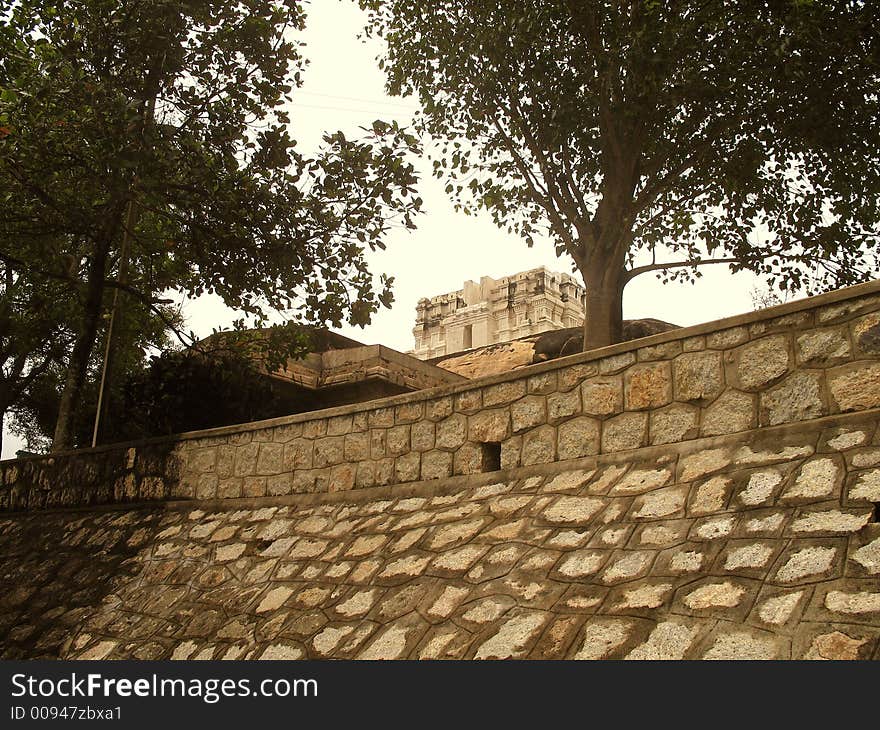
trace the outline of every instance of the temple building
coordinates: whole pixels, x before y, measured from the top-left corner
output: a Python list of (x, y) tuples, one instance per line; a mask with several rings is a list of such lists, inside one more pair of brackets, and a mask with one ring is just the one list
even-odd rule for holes
[(426, 360), (493, 344), (510, 341), (553, 330), (582, 326), (584, 319), (585, 290), (572, 276), (541, 267), (499, 279), (483, 276), (479, 282), (467, 281), (461, 290), (418, 300), (416, 323), (414, 330), (415, 348), (409, 353), (420, 359)]

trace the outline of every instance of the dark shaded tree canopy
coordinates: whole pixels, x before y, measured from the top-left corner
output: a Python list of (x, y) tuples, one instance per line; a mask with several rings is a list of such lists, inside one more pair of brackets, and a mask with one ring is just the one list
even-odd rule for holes
[(41, 383), (63, 364), (72, 339), (66, 324), (72, 306), (65, 287), (56, 280), (34, 276), (24, 276), (0, 260), (0, 434), (9, 414), (36, 390), (40, 389)]
[[(101, 433), (103, 442), (128, 438), (138, 417), (128, 410), (126, 404), (126, 388), (129, 381), (145, 370), (145, 352), (172, 352), (173, 344), (165, 321), (173, 315), (170, 311), (165, 318), (142, 309), (129, 307), (122, 310), (116, 320), (116, 338), (118, 348), (114, 370), (116, 376), (107, 382), (102, 402)], [(44, 452), (51, 446), (66, 378), (66, 363), (74, 333), (66, 322), (60, 327), (58, 340), (66, 351), (39, 371), (39, 375), (11, 406), (11, 431), (23, 438), (29, 451)], [(87, 375), (82, 391), (80, 407), (74, 410), (70, 427), (74, 444), (86, 446), (91, 444), (95, 420), (104, 354), (103, 348), (95, 348), (88, 364)], [(107, 322), (103, 320), (98, 335), (99, 340), (106, 336)]]
[(396, 225), (411, 227), (422, 202), (415, 194), (416, 175), (407, 155), (417, 150), (416, 139), (392, 124), (377, 121), (356, 141), (339, 132), (326, 134), (322, 149), (312, 156), (297, 152), (287, 105), (300, 82), (304, 63), (296, 36), (306, 20), (302, 2), (262, 0), (82, 0), (60, 3), (43, 0), (0, 1), (0, 259), (20, 277), (46, 277), (66, 284), (75, 305), (69, 324), (75, 336), (69, 353), (54, 447), (72, 446), (73, 411), (78, 408), (112, 291), (118, 291), (123, 305), (160, 315), (169, 290), (194, 296), (212, 292), (260, 325), (274, 311), (299, 324), (365, 324), (379, 307), (391, 303), (390, 279), (370, 273), (365, 256)]
[(171, 434), (265, 419), (285, 414), (288, 404), (269, 378), (259, 371), (250, 359), (234, 349), (207, 355), (195, 351), (169, 352), (152, 358), (146, 367), (130, 375), (125, 384), (121, 410), (128, 415), (126, 420), (117, 424), (114, 440), (132, 439)]

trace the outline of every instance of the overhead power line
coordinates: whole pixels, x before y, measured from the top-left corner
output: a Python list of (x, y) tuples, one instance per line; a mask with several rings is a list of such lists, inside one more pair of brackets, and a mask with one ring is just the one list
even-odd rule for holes
[(411, 104), (384, 100), (375, 98), (368, 98), (328, 94), (329, 93), (314, 92), (303, 90), (298, 90), (294, 93), (299, 94), (351, 101), (367, 103), (388, 105), (401, 107), (413, 110), (418, 109), (418, 103)]
[[(356, 112), (368, 114), (399, 114), (404, 113), (404, 110), (394, 110), (390, 109), (382, 110), (322, 105), (304, 103), (293, 101), (291, 105), (295, 108), (297, 107), (338, 111)], [(411, 112), (417, 111), (414, 109), (405, 110)]]

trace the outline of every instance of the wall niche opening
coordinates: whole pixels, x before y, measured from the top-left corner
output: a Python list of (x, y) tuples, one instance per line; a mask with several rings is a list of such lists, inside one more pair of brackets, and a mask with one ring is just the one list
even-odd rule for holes
[(486, 442), (480, 444), (481, 448), (481, 472), (493, 472), (501, 469), (501, 442)]

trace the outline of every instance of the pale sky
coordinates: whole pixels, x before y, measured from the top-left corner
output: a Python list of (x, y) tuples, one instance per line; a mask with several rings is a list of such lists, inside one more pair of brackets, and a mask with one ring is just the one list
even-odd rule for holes
[[(424, 199), (426, 212), (417, 218), (418, 231), (396, 231), (387, 239), (387, 250), (370, 254), (371, 271), (395, 276), (395, 301), (391, 310), (381, 310), (367, 329), (345, 328), (342, 333), (369, 344), (380, 343), (404, 352), (413, 347), (412, 330), (417, 299), (459, 289), (465, 280), (488, 275), (496, 278), (543, 265), (555, 270), (571, 272), (571, 260), (558, 258), (549, 240), (538, 241), (530, 250), (523, 241), (495, 227), (488, 214), (474, 217), (456, 213), (443, 189), (445, 183), (431, 177), (427, 159), (418, 165), (421, 172), (420, 195)], [(386, 96), (383, 75), (375, 61), (382, 48), (377, 42), (367, 45), (356, 39), (365, 17), (352, 0), (314, 0), (308, 12), (305, 55), (311, 60), (292, 112), (293, 133), (302, 151), (319, 143), (322, 132), (340, 129), (348, 136), (356, 136), (359, 126), (367, 126), (377, 118), (408, 123), (417, 104), (413, 99)], [(652, 275), (639, 276), (625, 289), (624, 318), (654, 317), (685, 326), (752, 310), (751, 289), (759, 280), (750, 274), (731, 275), (725, 266), (707, 266), (698, 284), (662, 284)], [(214, 301), (202, 300), (188, 307), (195, 331), (209, 331), (221, 315)]]
[[(497, 278), (543, 265), (552, 270), (571, 272), (571, 260), (558, 258), (549, 240), (538, 240), (530, 250), (522, 240), (496, 228), (487, 214), (477, 217), (455, 213), (440, 182), (430, 176), (430, 163), (426, 160), (418, 162), (421, 180), (419, 193), (425, 202), (425, 213), (417, 218), (418, 231), (395, 230), (386, 240), (387, 250), (369, 254), (371, 271), (395, 276), (394, 303), (390, 310), (382, 309), (365, 329), (345, 327), (340, 332), (367, 344), (380, 343), (403, 352), (413, 348), (413, 329), (417, 299), (460, 289), (464, 281), (487, 275)], [(304, 52), (310, 63), (292, 109), (292, 134), (302, 152), (315, 147), (325, 131), (343, 130), (349, 138), (358, 136), (358, 129), (378, 118), (408, 123), (417, 104), (411, 99), (390, 98), (384, 92), (384, 77), (375, 60), (382, 47), (375, 42), (367, 45), (356, 39), (365, 17), (352, 0), (315, 0), (309, 5)], [(662, 284), (651, 274), (636, 278), (624, 291), (624, 318), (653, 317), (686, 326), (752, 310), (751, 290), (760, 280), (747, 273), (732, 274), (723, 266), (707, 266), (697, 284)], [(214, 326), (229, 325), (238, 315), (208, 295), (185, 305), (190, 328), (200, 336), (209, 334)], [(2, 458), (12, 458), (23, 444), (8, 432), (4, 436)]]

